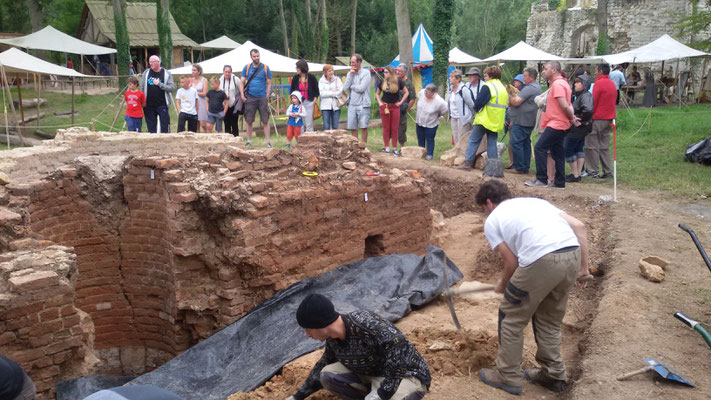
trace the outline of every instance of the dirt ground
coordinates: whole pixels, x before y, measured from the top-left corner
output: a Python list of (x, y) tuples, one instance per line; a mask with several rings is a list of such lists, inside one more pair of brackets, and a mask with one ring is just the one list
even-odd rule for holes
[[(711, 251), (711, 202), (707, 199), (677, 201), (661, 193), (641, 193), (619, 190), (617, 202), (601, 202), (599, 196), (612, 194), (612, 184), (569, 184), (565, 190), (526, 188), (522, 183), (531, 176), (506, 175), (505, 179), (516, 196), (543, 197), (586, 223), (591, 251), (589, 264), (597, 270), (596, 279), (587, 287), (573, 289), (564, 321), (562, 349), (571, 385), (569, 391), (555, 395), (540, 387), (525, 383), (523, 395), (528, 398), (588, 399), (593, 398), (626, 399), (711, 399), (711, 350), (699, 335), (673, 317), (674, 311), (682, 311), (711, 330), (711, 275), (688, 234), (676, 226), (683, 222), (694, 230), (702, 243)], [(433, 379), (428, 398), (435, 400), (517, 398), (478, 382), (477, 374), (480, 368), (493, 366), (497, 350), (497, 312), (500, 296), (490, 293), (455, 298), (455, 310), (464, 330), (456, 331), (445, 301), (438, 299), (400, 320), (397, 325), (416, 346), (428, 362)], [(432, 242), (441, 247), (463, 272), (465, 281), (495, 282), (501, 265), (498, 255), (490, 250), (483, 233), (484, 216), (473, 204), (474, 191), (483, 180), (479, 171), (470, 172), (441, 167), (429, 162), (377, 155), (378, 160), (392, 168), (417, 169), (430, 181), (433, 188), (433, 208), (442, 212), (445, 218), (433, 233)], [(234, 394), (229, 400), (264, 399), (284, 399), (298, 388), (320, 355), (318, 351), (288, 363), (281, 373), (253, 392)], [(657, 379), (652, 371), (622, 382), (615, 379), (619, 375), (645, 367), (644, 357), (651, 357), (669, 366), (697, 386), (691, 388)], [(664, 282), (656, 283), (645, 280), (639, 272), (638, 261), (649, 254), (669, 261)], [(523, 367), (535, 366), (535, 341), (529, 324), (525, 332)], [(336, 398), (321, 391), (308, 398), (325, 400)]]

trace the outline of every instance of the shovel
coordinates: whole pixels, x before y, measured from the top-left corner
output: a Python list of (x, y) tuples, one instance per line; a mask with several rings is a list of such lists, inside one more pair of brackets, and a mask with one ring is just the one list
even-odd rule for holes
[(693, 230), (685, 225), (680, 223), (678, 226), (681, 229), (685, 231), (690, 235), (692, 240), (696, 246), (702, 258), (710, 271), (711, 271), (711, 261), (705, 251)]
[(652, 370), (654, 370), (658, 375), (667, 380), (678, 382), (687, 385), (691, 387), (695, 387), (692, 383), (686, 380), (673, 370), (651, 358), (643, 358), (649, 365), (639, 370), (628, 373), (617, 378), (618, 382), (629, 378), (646, 372)]

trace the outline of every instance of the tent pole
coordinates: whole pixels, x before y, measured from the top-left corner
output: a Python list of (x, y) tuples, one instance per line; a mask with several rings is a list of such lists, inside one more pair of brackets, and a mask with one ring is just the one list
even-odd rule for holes
[(37, 128), (35, 129), (39, 130), (40, 109), (40, 89), (41, 91), (40, 84), (40, 80), (37, 79), (39, 75), (35, 74), (34, 75), (35, 83), (37, 87), (37, 124)]
[(18, 137), (19, 137), (22, 144), (24, 146), (23, 132), (22, 131), (25, 125), (24, 118), (23, 104), (21, 92), (21, 87), (20, 83), (21, 79), (18, 74), (17, 76), (16, 74), (16, 83), (18, 91), (19, 107), (22, 127), (21, 129), (18, 125)]
[(72, 100), (71, 105), (72, 103), (71, 114), (71, 121), (72, 125), (74, 125), (75, 113), (74, 115), (75, 109), (75, 92), (74, 77), (71, 77), (71, 83), (72, 91), (71, 89), (72, 95)]
[[(3, 106), (5, 125), (6, 132), (7, 144), (8, 149), (10, 149), (10, 129), (8, 117), (7, 112), (7, 104), (3, 101)], [(0, 90), (3, 90), (3, 100), (5, 99), (4, 93), (5, 86), (7, 83), (4, 66), (0, 63), (0, 83), (2, 84), (2, 88)], [(12, 106), (12, 100), (10, 97), (9, 101)], [(9, 90), (8, 93), (9, 95)]]
[(80, 65), (81, 73), (84, 74), (84, 55), (82, 54), (80, 54)]
[(680, 59), (677, 59), (676, 72), (674, 82), (675, 86), (674, 87), (674, 92), (677, 98), (678, 102), (678, 106), (680, 109), (681, 105), (681, 97), (683, 94), (683, 88), (681, 88), (680, 93), (677, 94), (677, 90), (680, 82), (679, 81), (679, 67)]

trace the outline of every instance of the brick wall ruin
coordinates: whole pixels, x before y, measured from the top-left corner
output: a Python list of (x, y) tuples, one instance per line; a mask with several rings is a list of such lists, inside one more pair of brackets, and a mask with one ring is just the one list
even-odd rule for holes
[[(431, 229), (430, 187), (416, 171), (382, 170), (379, 176), (366, 173), (381, 170), (364, 147), (348, 134), (304, 134), (293, 152), (270, 149), (245, 150), (240, 139), (225, 135), (142, 135), (95, 133), (83, 130), (67, 130), (46, 146), (5, 152), (0, 162), (0, 285), (0, 348), (3, 354), (20, 362), (35, 380), (42, 398), (52, 398), (55, 382), (91, 373), (136, 375), (165, 362), (217, 330), (233, 322), (263, 300), (296, 282), (367, 256), (394, 253), (425, 253)], [(302, 171), (317, 171), (317, 177), (305, 177)]]

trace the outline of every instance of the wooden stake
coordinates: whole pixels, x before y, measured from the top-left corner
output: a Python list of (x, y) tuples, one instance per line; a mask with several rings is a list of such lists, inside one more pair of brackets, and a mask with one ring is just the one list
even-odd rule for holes
[(115, 115), (110, 128), (109, 132), (112, 132), (115, 124), (117, 120), (119, 115), (122, 110), (125, 103), (125, 98), (121, 103)]

